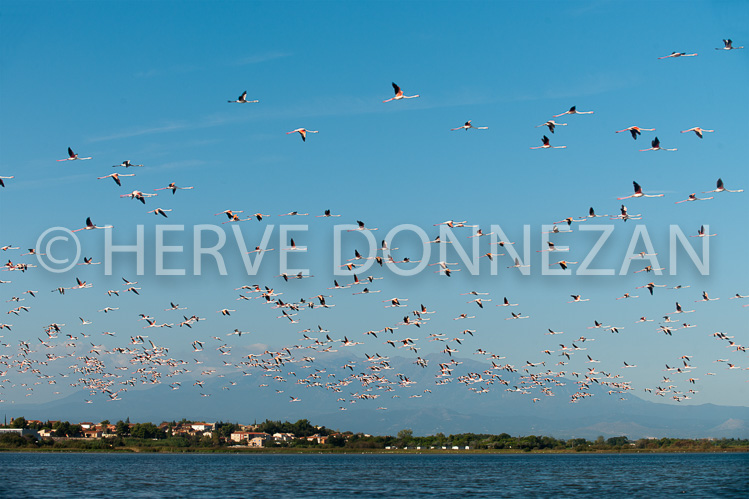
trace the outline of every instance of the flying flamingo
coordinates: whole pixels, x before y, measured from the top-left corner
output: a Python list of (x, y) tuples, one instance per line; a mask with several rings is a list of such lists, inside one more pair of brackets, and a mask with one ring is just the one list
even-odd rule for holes
[(490, 128), (488, 127), (476, 127), (471, 124), (472, 120), (468, 120), (464, 125), (456, 128), (451, 129), (451, 131), (454, 131), (463, 129), (467, 131), (470, 129), (475, 129), (484, 130)]
[(647, 129), (636, 126), (630, 126), (630, 127), (617, 131), (614, 133), (619, 133), (627, 131), (631, 132), (632, 138), (636, 140), (638, 135), (641, 135), (641, 131), (655, 131), (655, 129)]
[(695, 311), (696, 310), (684, 311), (681, 306), (677, 301), (676, 303), (676, 311), (672, 312), (673, 314), (684, 313), (691, 313)]
[(326, 209), (323, 215), (318, 215), (315, 217), (339, 217), (340, 215), (335, 214), (331, 214), (331, 210), (330, 209)]
[(651, 148), (640, 150), (640, 152), (649, 151), (654, 150), (675, 151), (677, 150), (676, 148), (670, 149), (668, 149), (660, 147), (660, 142), (659, 140), (656, 136), (651, 142)]
[(5, 187), (5, 182), (4, 184), (3, 179), (12, 179), (15, 177), (13, 176), (0, 176), (0, 187)]
[(519, 304), (513, 304), (505, 297), (504, 296), (502, 304), (498, 304), (497, 306), (516, 306)]
[(694, 201), (709, 200), (713, 199), (713, 196), (705, 198), (700, 198), (696, 197), (696, 193), (693, 193), (688, 196), (688, 198), (680, 201), (675, 202), (675, 204), (677, 204), (689, 201)]
[(56, 161), (80, 160), (89, 160), (93, 158), (91, 157), (80, 158), (77, 153), (76, 155), (71, 148), (69, 146), (68, 151), (69, 157), (64, 159), (60, 159)]
[(300, 213), (296, 211), (292, 211), (292, 212), (285, 213), (278, 216), (306, 216), (310, 214), (308, 213)]
[(229, 103), (257, 103), (260, 101), (256, 100), (253, 100), (249, 101), (246, 99), (247, 93), (247, 91), (245, 91), (237, 98), (239, 99), (232, 101), (233, 100), (226, 101)]
[(703, 191), (703, 193), (712, 193), (725, 192), (738, 193), (743, 192), (743, 189), (737, 190), (729, 190), (725, 188), (723, 182), (721, 178), (719, 178), (716, 183), (716, 189), (711, 191)]
[(114, 173), (109, 175), (101, 177), (97, 177), (97, 179), (99, 179), (112, 178), (118, 186), (122, 186), (120, 179), (120, 177), (131, 176), (135, 176), (135, 174), (122, 174)]
[(576, 110), (576, 106), (572, 106), (569, 110), (560, 114), (552, 116), (554, 117), (554, 118), (569, 114), (592, 114), (595, 112), (591, 111), (578, 111)]
[(154, 189), (155, 191), (164, 190), (170, 190), (175, 194), (176, 194), (176, 190), (190, 190), (195, 188), (193, 187), (180, 187), (176, 186), (176, 183), (172, 182), (166, 187), (158, 188)]
[(107, 229), (112, 228), (114, 227), (110, 225), (106, 226), (97, 226), (93, 224), (89, 216), (86, 220), (86, 227), (85, 227), (71, 231), (73, 232), (77, 232), (82, 230), (103, 229)]
[(745, 48), (743, 46), (735, 47), (732, 46), (732, 40), (730, 39), (723, 39), (724, 47), (716, 48), (714, 49), (719, 50), (728, 50), (741, 49)]
[(465, 303), (470, 303), (474, 302), (481, 308), (483, 308), (483, 303), (486, 302), (493, 301), (490, 299), (486, 299), (476, 298), (478, 299), (471, 300)]
[(469, 236), (466, 237), (470, 238), (486, 236), (494, 234), (493, 232), (487, 233), (482, 233), (484, 232), (480, 229), (478, 229), (476, 233), (476, 234)]
[(588, 218), (604, 218), (609, 216), (607, 215), (596, 215), (596, 214), (593, 207), (590, 207), (589, 209)]
[(685, 56), (687, 57), (691, 56), (695, 56), (699, 55), (697, 53), (689, 54), (682, 52), (672, 52), (672, 53), (666, 56), (658, 57), (658, 59), (672, 58), (677, 57)]
[(131, 160), (125, 160), (119, 165), (113, 165), (113, 167), (126, 167), (124, 168), (133, 167), (142, 167), (145, 165), (139, 164), (133, 164), (129, 161)]
[(651, 282), (645, 285), (636, 287), (636, 289), (638, 289), (647, 288), (651, 295), (652, 297), (654, 290), (654, 288), (659, 287), (666, 287), (666, 285), (656, 285), (655, 283)]
[(541, 146), (534, 147), (530, 147), (530, 149), (537, 149), (546, 148), (544, 149), (553, 148), (565, 148), (568, 146), (550, 146), (549, 139), (545, 134), (542, 139), (542, 141), (543, 145)]
[(689, 236), (692, 237), (710, 237), (718, 235), (716, 234), (708, 234), (705, 232), (704, 225), (700, 227), (700, 228), (697, 235)]
[(128, 197), (132, 199), (137, 199), (141, 201), (141, 203), (145, 204), (145, 199), (146, 197), (150, 197), (157, 196), (157, 194), (149, 194), (141, 192), (142, 191), (135, 190), (129, 194), (121, 195), (119, 196), (122, 198)]
[(582, 302), (589, 301), (589, 299), (581, 299), (581, 295), (569, 295), (574, 299), (571, 301), (566, 302), (569, 303)]
[(79, 263), (76, 265), (98, 265), (102, 263), (100, 262), (93, 262), (93, 257), (84, 257), (83, 260), (84, 260), (83, 263)]
[[(658, 268), (654, 269), (650, 264), (642, 269), (632, 272), (635, 273), (646, 272), (648, 273), (652, 271), (659, 271), (666, 270), (663, 268)], [(634, 257), (630, 257), (630, 259), (636, 258)], [(643, 252), (639, 254), (643, 254), (645, 252)]]
[(171, 209), (167, 209), (165, 210), (160, 208), (156, 208), (156, 209), (146, 212), (149, 213), (153, 213), (158, 216), (158, 215), (162, 215), (164, 218), (168, 218), (168, 217), (165, 212), (170, 212), (173, 210)]
[(700, 138), (702, 139), (703, 137), (703, 132), (714, 132), (714, 130), (703, 129), (699, 127), (692, 127), (692, 128), (685, 130), (681, 131), (681, 133), (686, 133), (692, 131)]
[(359, 231), (367, 230), (371, 231), (378, 230), (377, 228), (367, 228), (365, 227), (365, 223), (363, 221), (357, 220), (357, 228), (355, 229), (350, 229), (346, 232)]
[(695, 302), (699, 302), (714, 301), (721, 299), (719, 298), (709, 298), (708, 293), (705, 291), (703, 291), (702, 294), (702, 299), (700, 300), (695, 301)]
[(558, 126), (567, 126), (567, 123), (557, 123), (553, 120), (550, 120), (542, 124), (536, 126), (536, 128), (545, 126), (548, 127), (549, 131), (552, 133), (556, 132), (555, 131), (555, 127)]
[(664, 194), (653, 195), (649, 195), (643, 194), (641, 186), (637, 182), (633, 181), (634, 191), (633, 195), (618, 198), (616, 199), (621, 200), (630, 198), (645, 197), (663, 197)]
[(550, 265), (560, 265), (560, 267), (564, 270), (568, 269), (568, 265), (575, 264), (579, 263), (577, 262), (576, 262), (561, 260)]
[(564, 230), (560, 230), (556, 224), (554, 226), (553, 224), (553, 229), (550, 231), (543, 232), (544, 234), (548, 234), (552, 233), (556, 234), (559, 233), (565, 233), (572, 232), (572, 230), (570, 229)]
[(287, 132), (286, 133), (286, 134), (299, 133), (303, 141), (306, 141), (306, 134), (309, 133), (319, 133), (319, 131), (308, 130), (304, 128), (300, 128)]
[(407, 99), (420, 97), (418, 96), (420, 95), (406, 96), (397, 84), (393, 82), (392, 85), (395, 93), (395, 97), (383, 101), (383, 103), (389, 102), (395, 100)]
[(520, 258), (515, 258), (514, 263), (514, 265), (506, 267), (509, 268), (519, 268), (528, 267), (531, 265), (522, 265), (519, 259)]
[(563, 220), (555, 222), (555, 224), (567, 223), (568, 226), (571, 226), (572, 222), (583, 222), (587, 220), (587, 218), (575, 219), (572, 217), (568, 217)]
[(224, 210), (224, 211), (213, 215), (215, 216), (223, 214), (226, 214), (229, 219), (233, 219), (235, 213), (243, 213), (243, 211), (241, 210)]

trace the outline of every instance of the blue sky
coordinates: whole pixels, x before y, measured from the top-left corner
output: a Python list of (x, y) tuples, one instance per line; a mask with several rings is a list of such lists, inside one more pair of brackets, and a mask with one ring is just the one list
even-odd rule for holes
[[(354, 355), (387, 348), (360, 333), (392, 324), (421, 302), (438, 311), (421, 334), (421, 355), (444, 347), (425, 341), (430, 332), (454, 335), (459, 330), (452, 318), (463, 311), (478, 317), (468, 326), (481, 332), (460, 354), (470, 355), (477, 347), (503, 354), (515, 365), (542, 359), (541, 350), (585, 335), (596, 337), (595, 352), (609, 371), (627, 361), (640, 367), (627, 373), (639, 395), (660, 380), (664, 363), (677, 364), (679, 355), (693, 355), (703, 384), (693, 401), (734, 405), (748, 399), (745, 373), (713, 362), (723, 357), (747, 368), (746, 353), (732, 352), (709, 334), (720, 330), (746, 343), (747, 301), (727, 299), (737, 293), (749, 295), (744, 216), (747, 194), (720, 193), (708, 202), (673, 204), (691, 193), (711, 190), (720, 176), (729, 188), (748, 189), (746, 117), (749, 50), (716, 51), (724, 37), (749, 47), (749, 9), (744, 2), (388, 2), (366, 3), (330, 2), (189, 2), (4, 2), (1, 22), (0, 175), (13, 176), (0, 191), (0, 244), (30, 248), (48, 226), (81, 227), (89, 215), (97, 225), (115, 225), (115, 242), (133, 242), (136, 224), (144, 224), (149, 249), (156, 223), (185, 224), (188, 230), (172, 241), (189, 244), (192, 225), (224, 222), (212, 214), (228, 209), (271, 214), (265, 221), (239, 224), (251, 248), (267, 223), (276, 225), (260, 276), (243, 276), (236, 247), (227, 242), (228, 277), (209, 270), (204, 276), (175, 278), (136, 276), (132, 260), (120, 259), (113, 276), (103, 276), (103, 266), (78, 268), (66, 274), (2, 272), (4, 301), (28, 289), (40, 290), (39, 297), (6, 306), (33, 305), (31, 314), (2, 318), (15, 328), (1, 340), (35, 339), (51, 321), (74, 325), (80, 315), (94, 320), (94, 331), (117, 330), (117, 338), (96, 337), (110, 348), (143, 331), (135, 315), (142, 312), (171, 323), (170, 300), (209, 320), (210, 332), (225, 334), (236, 328), (253, 331), (251, 344), (276, 349), (298, 341), (300, 329), (317, 325), (369, 344), (352, 349)], [(533, 275), (522, 277), (505, 256), (498, 276), (471, 277), (465, 269), (448, 278), (429, 271), (408, 280), (374, 267), (379, 295), (351, 297), (350, 290), (329, 291), (333, 224), (365, 221), (378, 242), (400, 223), (417, 224), (433, 239), (437, 224), (449, 218), (483, 226), (498, 224), (520, 247), (524, 225), (531, 225)], [(591, 205), (601, 214), (618, 214), (618, 197), (631, 194), (633, 180), (665, 198), (626, 200), (631, 214), (643, 213), (642, 221), (615, 222), (615, 231), (594, 265), (619, 268), (636, 222), (646, 224), (663, 264), (668, 251), (668, 226), (675, 223), (691, 236), (704, 223), (720, 235), (711, 239), (711, 275), (700, 276), (682, 253), (679, 274), (650, 279), (640, 274), (610, 277), (553, 277), (540, 275), (541, 225), (585, 215)], [(335, 309), (306, 311), (300, 324), (289, 324), (258, 303), (237, 302), (235, 288), (250, 282), (277, 288), (289, 299), (334, 293)], [(309, 223), (311, 229), (296, 240), (311, 249), (291, 261), (307, 264), (316, 278), (285, 284), (278, 276), (278, 223)], [(675, 300), (698, 311), (683, 319), (698, 326), (667, 337), (656, 331), (659, 317), (673, 311)], [(566, 259), (580, 262), (599, 234), (580, 234), (553, 234), (552, 241), (573, 248)], [(150, 198), (145, 205), (118, 196), (137, 189), (148, 193), (173, 181), (196, 189)], [(182, 328), (157, 333), (175, 356), (192, 356)], [(104, 231), (80, 232), (84, 255), (102, 260)], [(107, 297), (106, 290), (119, 286), (120, 275), (140, 282), (142, 296)], [(595, 114), (563, 116), (555, 134), (536, 126), (574, 105)], [(460, 294), (473, 289), (491, 292), (492, 305), (480, 311)], [(532, 316), (528, 321), (505, 321), (509, 311), (495, 306), (505, 295), (521, 305), (513, 309)], [(77, 275), (95, 286), (61, 296), (48, 290), (72, 283)], [(422, 243), (405, 237), (394, 257), (417, 257)], [(595, 319), (624, 328), (618, 336), (585, 329)], [(391, 81), (420, 98), (382, 104), (392, 94)], [(667, 285), (691, 284), (686, 290), (634, 290), (650, 280)], [(329, 208), (341, 218), (276, 217), (292, 210), (317, 215)], [(614, 131), (633, 125), (655, 129), (636, 140)], [(379, 301), (395, 296), (409, 298), (408, 309), (384, 309)], [(109, 179), (95, 179), (115, 171), (137, 174), (118, 187)], [(641, 152), (655, 135), (673, 152)], [(353, 233), (344, 236), (348, 258), (364, 239)], [(534, 150), (545, 133), (564, 150)], [(701, 139), (679, 131), (696, 126), (717, 130)], [(320, 131), (304, 141), (285, 132), (301, 127)], [(60, 162), (69, 147), (93, 160)], [(227, 104), (245, 90), (258, 104)], [(489, 130), (449, 131), (468, 120)], [(127, 170), (110, 168), (126, 159), (147, 167)], [(146, 212), (157, 207), (173, 210), (166, 221)], [(657, 60), (674, 51), (700, 54), (696, 57)], [(572, 293), (590, 297), (590, 303), (566, 304)], [(703, 289), (722, 300), (696, 304)], [(103, 306), (120, 306), (119, 315), (97, 313)], [(193, 260), (190, 254), (170, 260), (174, 267)], [(215, 313), (222, 308), (239, 309), (230, 319)], [(35, 263), (9, 250), (2, 257)], [(614, 300), (626, 292), (641, 295), (637, 300)], [(564, 336), (543, 336), (548, 328), (566, 331)], [(154, 257), (146, 256), (147, 275), (153, 271)], [(633, 324), (643, 314), (657, 322)], [(7, 401), (21, 393), (5, 388)]]

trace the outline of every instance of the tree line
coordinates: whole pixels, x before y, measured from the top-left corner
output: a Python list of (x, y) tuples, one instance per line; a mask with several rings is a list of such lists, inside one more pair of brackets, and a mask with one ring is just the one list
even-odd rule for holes
[[(377, 436), (351, 432), (335, 432), (322, 426), (314, 426), (306, 418), (295, 422), (266, 420), (256, 425), (254, 431), (269, 433), (291, 433), (297, 438), (287, 442), (278, 442), (273, 446), (282, 447), (349, 450), (422, 449), (450, 449), (454, 448), (493, 451), (612, 452), (627, 451), (705, 451), (749, 449), (749, 439), (723, 438), (719, 439), (645, 438), (631, 440), (626, 436), (606, 438), (600, 436), (593, 441), (582, 438), (560, 439), (548, 436), (512, 436), (506, 433), (496, 434), (463, 433), (446, 435), (442, 433), (428, 436), (414, 436), (411, 429), (403, 429), (394, 436)], [(150, 422), (133, 424), (127, 419), (115, 422), (113, 435), (100, 439), (76, 440), (57, 440), (12, 434), (0, 434), (0, 448), (44, 447), (102, 450), (130, 447), (149, 447), (155, 449), (217, 449), (236, 445), (229, 436), (240, 429), (240, 424), (219, 421), (209, 435), (181, 433), (180, 429), (188, 427), (194, 422), (187, 420), (164, 422), (158, 426)], [(7, 427), (54, 430), (56, 436), (74, 438), (84, 436), (80, 425), (65, 421), (29, 422), (22, 417), (13, 419)], [(299, 438), (313, 435), (328, 436), (326, 444)], [(108, 426), (111, 421), (103, 420), (99, 425)]]

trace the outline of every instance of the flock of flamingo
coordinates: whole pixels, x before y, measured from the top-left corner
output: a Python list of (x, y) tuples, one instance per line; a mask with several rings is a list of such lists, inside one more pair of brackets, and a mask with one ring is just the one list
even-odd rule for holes
[[(595, 385), (622, 399), (634, 388), (623, 372), (638, 367), (630, 360), (603, 368), (592, 345), (594, 331), (620, 335), (625, 326), (590, 317), (590, 334), (568, 333), (546, 326), (538, 326), (550, 336), (566, 335), (539, 346), (538, 358), (516, 362), (504, 361), (509, 353), (492, 352), (481, 346), (482, 332), (459, 324), (477, 317), (466, 312), (439, 320), (439, 312), (411, 297), (393, 296), (382, 301), (365, 295), (380, 293), (381, 274), (365, 276), (358, 269), (370, 258), (381, 268), (384, 262), (404, 266), (418, 261), (399, 256), (384, 241), (377, 256), (365, 257), (357, 250), (344, 267), (351, 273), (347, 283), (317, 277), (318, 294), (292, 299), (281, 296), (293, 292), (296, 281), (315, 277), (304, 273), (279, 275), (276, 282), (244, 284), (228, 292), (238, 309), (226, 306), (205, 317), (206, 311), (165, 300), (160, 306), (146, 286), (122, 277), (123, 289), (97, 289), (92, 282), (69, 277), (52, 291), (71, 301), (68, 307), (80, 322), (68, 325), (56, 322), (40, 325), (39, 331), (15, 330), (11, 323), (0, 323), (0, 368), (0, 397), (6, 389), (21, 389), (31, 398), (37, 385), (68, 385), (88, 393), (83, 401), (92, 404), (97, 396), (110, 401), (122, 400), (130, 387), (166, 383), (173, 391), (185, 386), (208, 398), (207, 380), (225, 378), (221, 390), (231, 390), (245, 376), (255, 377), (258, 388), (272, 390), (293, 402), (303, 401), (307, 388), (337, 392), (340, 411), (353, 403), (404, 396), (416, 398), (428, 396), (434, 386), (457, 382), (476, 394), (486, 394), (497, 388), (529, 397), (533, 403), (553, 394), (558, 387), (573, 383), (576, 388), (569, 401), (576, 402), (591, 396)], [(285, 324), (301, 324), (307, 311), (333, 309), (339, 296), (349, 293), (370, 304), (369, 329), (332, 332), (321, 325), (303, 325), (289, 344), (269, 350), (238, 354), (233, 351), (254, 334), (233, 318), (240, 306), (259, 314), (273, 315)], [(643, 391), (680, 402), (698, 395), (700, 376), (717, 376), (720, 370), (742, 369), (731, 356), (746, 353), (746, 348), (725, 332), (703, 332), (722, 342), (730, 354), (717, 360), (699, 359), (712, 365), (696, 365), (693, 353), (667, 358), (663, 375)], [(12, 256), (21, 247), (5, 244), (0, 249), (9, 256), (2, 273), (15, 279), (0, 280), (10, 306), (7, 316), (31, 314), (39, 291), (24, 288), (24, 277), (36, 267), (33, 259), (40, 256), (35, 249)], [(688, 284), (671, 287), (673, 309), (664, 309), (657, 325), (654, 318), (632, 317), (630, 322), (673, 338), (696, 326), (682, 318), (692, 313), (699, 317), (699, 308), (685, 310), (680, 303), (691, 298)], [(511, 311), (504, 317), (498, 316), (504, 308), (521, 307), (505, 296), (492, 296), (487, 291), (467, 290), (459, 300), (479, 314), (491, 314), (506, 321), (532, 319), (532, 315)], [(411, 356), (416, 367), (434, 369), (433, 383), (419, 387), (408, 375), (394, 371), (389, 357), (379, 352)], [(174, 358), (162, 338), (143, 329), (179, 328), (186, 330), (179, 341), (192, 347), (194, 358)], [(631, 215), (622, 203), (619, 216), (597, 215), (591, 206), (586, 216), (558, 220), (550, 234), (571, 233), (575, 224), (602, 217), (619, 220), (641, 219), (641, 215)], [(336, 370), (315, 367), (316, 356), (365, 344), (365, 357), (351, 356)], [(73, 300), (81, 292), (105, 294), (109, 304), (97, 312), (76, 309)], [(228, 218), (222, 223), (262, 222), (271, 215), (227, 209), (214, 215)], [(119, 196), (145, 203), (163, 191), (193, 190), (172, 182), (148, 192), (137, 190)], [(127, 333), (97, 330), (96, 314), (118, 314)], [(465, 371), (455, 354), (469, 352), (480, 357), (486, 366), (483, 371)], [(491, 235), (465, 221), (449, 220), (433, 224), (470, 231), (469, 239)], [(117, 306), (125, 294), (135, 295), (149, 311), (136, 315)], [(663, 268), (653, 268), (652, 253), (641, 252), (635, 259), (652, 263), (633, 272), (650, 280)], [(633, 181), (634, 193), (616, 199), (663, 198), (665, 193), (646, 193), (637, 181)], [(434, 262), (441, 280), (460, 270), (455, 262)], [(654, 280), (633, 288), (649, 291), (645, 298), (661, 293), (658, 289), (668, 287)], [(432, 341), (440, 345), (438, 362), (419, 351)], [(571, 308), (605, 298), (571, 294)], [(113, 173), (95, 178), (112, 179), (118, 187), (135, 173)], [(406, 94), (393, 82), (394, 95), (383, 103), (420, 97)], [(629, 132), (633, 138), (656, 129), (630, 126), (615, 133)], [(743, 193), (743, 189), (727, 190), (719, 177), (715, 188), (702, 193)], [(94, 224), (90, 218), (73, 232), (113, 228)], [(710, 298), (707, 291), (698, 290), (700, 309), (722, 297)], [(487, 126), (474, 126), (470, 120), (450, 131), (488, 130)], [(298, 133), (303, 141), (317, 131), (299, 127), (286, 134)], [(556, 127), (569, 125), (549, 120), (539, 126), (554, 134)], [(68, 157), (56, 161), (93, 160), (68, 149)], [(692, 127), (681, 132), (694, 132), (699, 139), (715, 130)], [(713, 200), (693, 193), (676, 203)], [(572, 108), (553, 117), (594, 114)], [(551, 264), (565, 270), (578, 262), (562, 259)], [(172, 209), (155, 208), (147, 213), (167, 218)], [(244, 93), (230, 103), (258, 103)], [(566, 148), (552, 145), (545, 134), (538, 149)], [(664, 150), (656, 136), (647, 151)], [(112, 167), (147, 167), (126, 160)], [(615, 299), (623, 302), (640, 297), (627, 292)], [(562, 252), (551, 240), (542, 252)], [(303, 217), (311, 214), (292, 211), (277, 216)], [(376, 231), (357, 220), (356, 231)], [(697, 56), (675, 52), (659, 59)], [(315, 216), (325, 218), (342, 216), (327, 210)], [(85, 256), (78, 266), (100, 265)], [(489, 251), (482, 256), (491, 260), (505, 254)], [(726, 299), (745, 300), (749, 294), (736, 293)], [(713, 237), (702, 226), (695, 237)], [(527, 267), (518, 258), (507, 269)], [(400, 310), (396, 319), (379, 308)], [(4, 187), (13, 176), (0, 176), (0, 187)], [(731, 40), (725, 40), (723, 50), (735, 50)], [(515, 243), (501, 239), (496, 250)], [(300, 249), (292, 238), (286, 250)], [(159, 315), (168, 315), (166, 322), (155, 318), (157, 305)], [(250, 254), (273, 250), (258, 246)], [(437, 237), (428, 244), (449, 244)], [(377, 409), (387, 409), (380, 401)]]

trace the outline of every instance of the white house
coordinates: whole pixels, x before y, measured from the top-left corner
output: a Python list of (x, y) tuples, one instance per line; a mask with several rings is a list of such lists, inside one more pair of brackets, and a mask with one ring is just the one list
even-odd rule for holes
[(190, 425), (192, 429), (196, 431), (203, 432), (210, 430), (213, 430), (215, 427), (215, 423), (209, 423), (199, 422), (197, 423), (193, 423)]
[(274, 441), (279, 442), (286, 442), (291, 441), (295, 439), (295, 437), (293, 433), (274, 433), (273, 436)]

